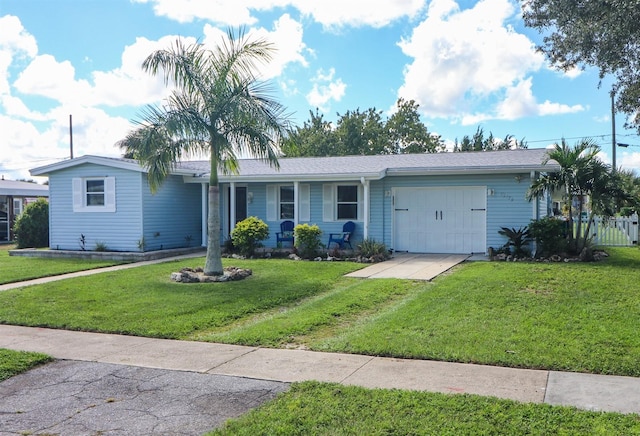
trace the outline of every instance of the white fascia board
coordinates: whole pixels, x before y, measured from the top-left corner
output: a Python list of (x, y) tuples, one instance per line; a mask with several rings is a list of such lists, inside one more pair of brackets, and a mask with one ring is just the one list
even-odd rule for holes
[(99, 156), (85, 155), (77, 158), (70, 159), (40, 167), (34, 168), (29, 170), (31, 175), (36, 176), (45, 176), (52, 172), (88, 163), (93, 164), (142, 172), (146, 171), (136, 162), (125, 161), (114, 158), (108, 158)]
[[(307, 182), (330, 182), (353, 181), (360, 181), (363, 177), (368, 180), (378, 180), (384, 177), (385, 172), (366, 174), (361, 173), (341, 174), (329, 174), (293, 175), (281, 174), (254, 176), (230, 175), (218, 175), (219, 183), (227, 183), (231, 182), (242, 183), (280, 183)], [(208, 182), (208, 173), (201, 176), (183, 176), (184, 183), (204, 183)]]
[(410, 176), (433, 175), (448, 175), (471, 174), (494, 174), (498, 173), (502, 174), (525, 173), (532, 171), (539, 171), (546, 172), (559, 170), (561, 167), (550, 166), (525, 167), (521, 166), (514, 167), (502, 166), (477, 168), (479, 167), (437, 168), (430, 168), (418, 169), (414, 168), (404, 169), (389, 169), (386, 175), (393, 176)]

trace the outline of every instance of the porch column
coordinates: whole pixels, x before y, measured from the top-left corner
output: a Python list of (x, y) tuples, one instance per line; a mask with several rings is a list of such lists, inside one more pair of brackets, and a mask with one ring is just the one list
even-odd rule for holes
[(229, 236), (233, 230), (235, 226), (236, 220), (236, 201), (235, 182), (230, 182), (229, 206), (229, 221), (230, 219), (229, 226)]
[(298, 224), (299, 216), (299, 183), (298, 181), (294, 181), (294, 226)]
[(207, 244), (207, 239), (208, 229), (207, 218), (208, 196), (208, 183), (201, 183), (201, 226), (202, 230), (201, 235), (201, 246), (206, 248)]
[(368, 238), (369, 228), (369, 217), (370, 195), (370, 181), (362, 177), (361, 182), (363, 186), (364, 195), (363, 204), (363, 238), (366, 239)]
[[(539, 207), (540, 197), (537, 197), (532, 201), (533, 205), (533, 219), (535, 220), (539, 219)], [(535, 171), (531, 171), (530, 174), (530, 180), (532, 184), (537, 178), (537, 174)]]

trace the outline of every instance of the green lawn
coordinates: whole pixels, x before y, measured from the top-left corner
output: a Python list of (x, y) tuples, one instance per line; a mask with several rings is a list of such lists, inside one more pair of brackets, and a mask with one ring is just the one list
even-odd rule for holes
[(15, 249), (15, 245), (8, 245), (4, 244), (0, 246), (0, 284), (4, 284), (49, 276), (114, 265), (118, 264), (123, 262), (68, 259), (33, 258), (14, 256), (9, 256), (8, 250)]
[(210, 435), (381, 435), (572, 435), (640, 435), (640, 420), (638, 415), (628, 415), (583, 411), (567, 407), (552, 406), (545, 404), (525, 404), (507, 400), (469, 395), (453, 395), (395, 390), (372, 390), (326, 383), (307, 382), (295, 384), (288, 392), (280, 394), (276, 399), (237, 419), (228, 421), (222, 429), (214, 431)]
[(640, 336), (636, 333), (640, 320), (640, 268), (640, 251), (636, 248), (616, 248), (609, 259), (595, 263), (530, 263), (480, 262), (464, 264), (431, 283), (402, 280), (368, 280), (345, 278), (342, 274), (364, 266), (346, 262), (297, 262), (281, 259), (259, 260), (225, 260), (225, 264), (253, 268), (254, 276), (244, 281), (220, 284), (180, 284), (169, 281), (171, 271), (203, 263), (202, 259), (185, 260), (67, 280), (0, 293), (0, 323), (132, 334), (136, 335), (268, 346), (300, 345), (316, 350), (490, 364), (495, 365), (636, 376), (640, 376)]
[(51, 361), (51, 357), (44, 354), (0, 349), (0, 382), (13, 376), (26, 371), (34, 367), (42, 364)]

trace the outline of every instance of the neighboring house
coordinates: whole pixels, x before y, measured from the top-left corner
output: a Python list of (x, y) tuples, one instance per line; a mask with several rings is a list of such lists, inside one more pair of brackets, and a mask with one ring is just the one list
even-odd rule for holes
[(5, 180), (3, 176), (0, 180), (0, 243), (13, 240), (13, 234), (12, 229), (16, 219), (28, 204), (37, 200), (37, 198), (44, 198), (48, 197), (48, 186), (29, 182)]
[[(559, 166), (552, 161), (544, 165), (546, 149), (523, 149), (506, 151), (305, 158), (281, 158), (279, 170), (253, 159), (240, 160), (239, 175), (220, 175), (221, 209), (221, 239), (226, 239), (237, 222), (249, 216), (258, 216), (270, 226), (270, 237), (264, 244), (275, 248), (277, 232), (283, 220), (319, 225), (323, 233), (322, 242), (326, 244), (329, 233), (340, 231), (346, 221), (356, 222), (355, 243), (366, 238), (374, 239), (397, 251), (451, 253), (486, 253), (489, 246), (500, 247), (507, 241), (497, 233), (502, 226), (519, 227), (549, 213), (547, 197), (530, 203), (524, 198), (532, 179), (542, 172), (559, 170)], [(135, 160), (88, 156), (84, 156), (31, 170), (32, 175), (50, 177), (50, 244), (52, 249), (78, 249), (81, 236), (85, 238), (88, 250), (98, 243), (104, 243), (111, 250), (130, 251), (153, 250), (206, 244), (208, 161), (183, 162), (178, 164), (172, 174), (156, 194), (151, 194), (144, 169)]]

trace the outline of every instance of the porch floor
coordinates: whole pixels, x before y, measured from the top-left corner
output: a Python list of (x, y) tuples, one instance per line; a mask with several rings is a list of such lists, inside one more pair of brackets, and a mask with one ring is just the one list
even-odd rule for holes
[(397, 278), (429, 281), (458, 264), (469, 258), (469, 254), (427, 254), (405, 253), (396, 253), (393, 258), (384, 262), (377, 263), (360, 270), (347, 274), (348, 277), (367, 278)]

